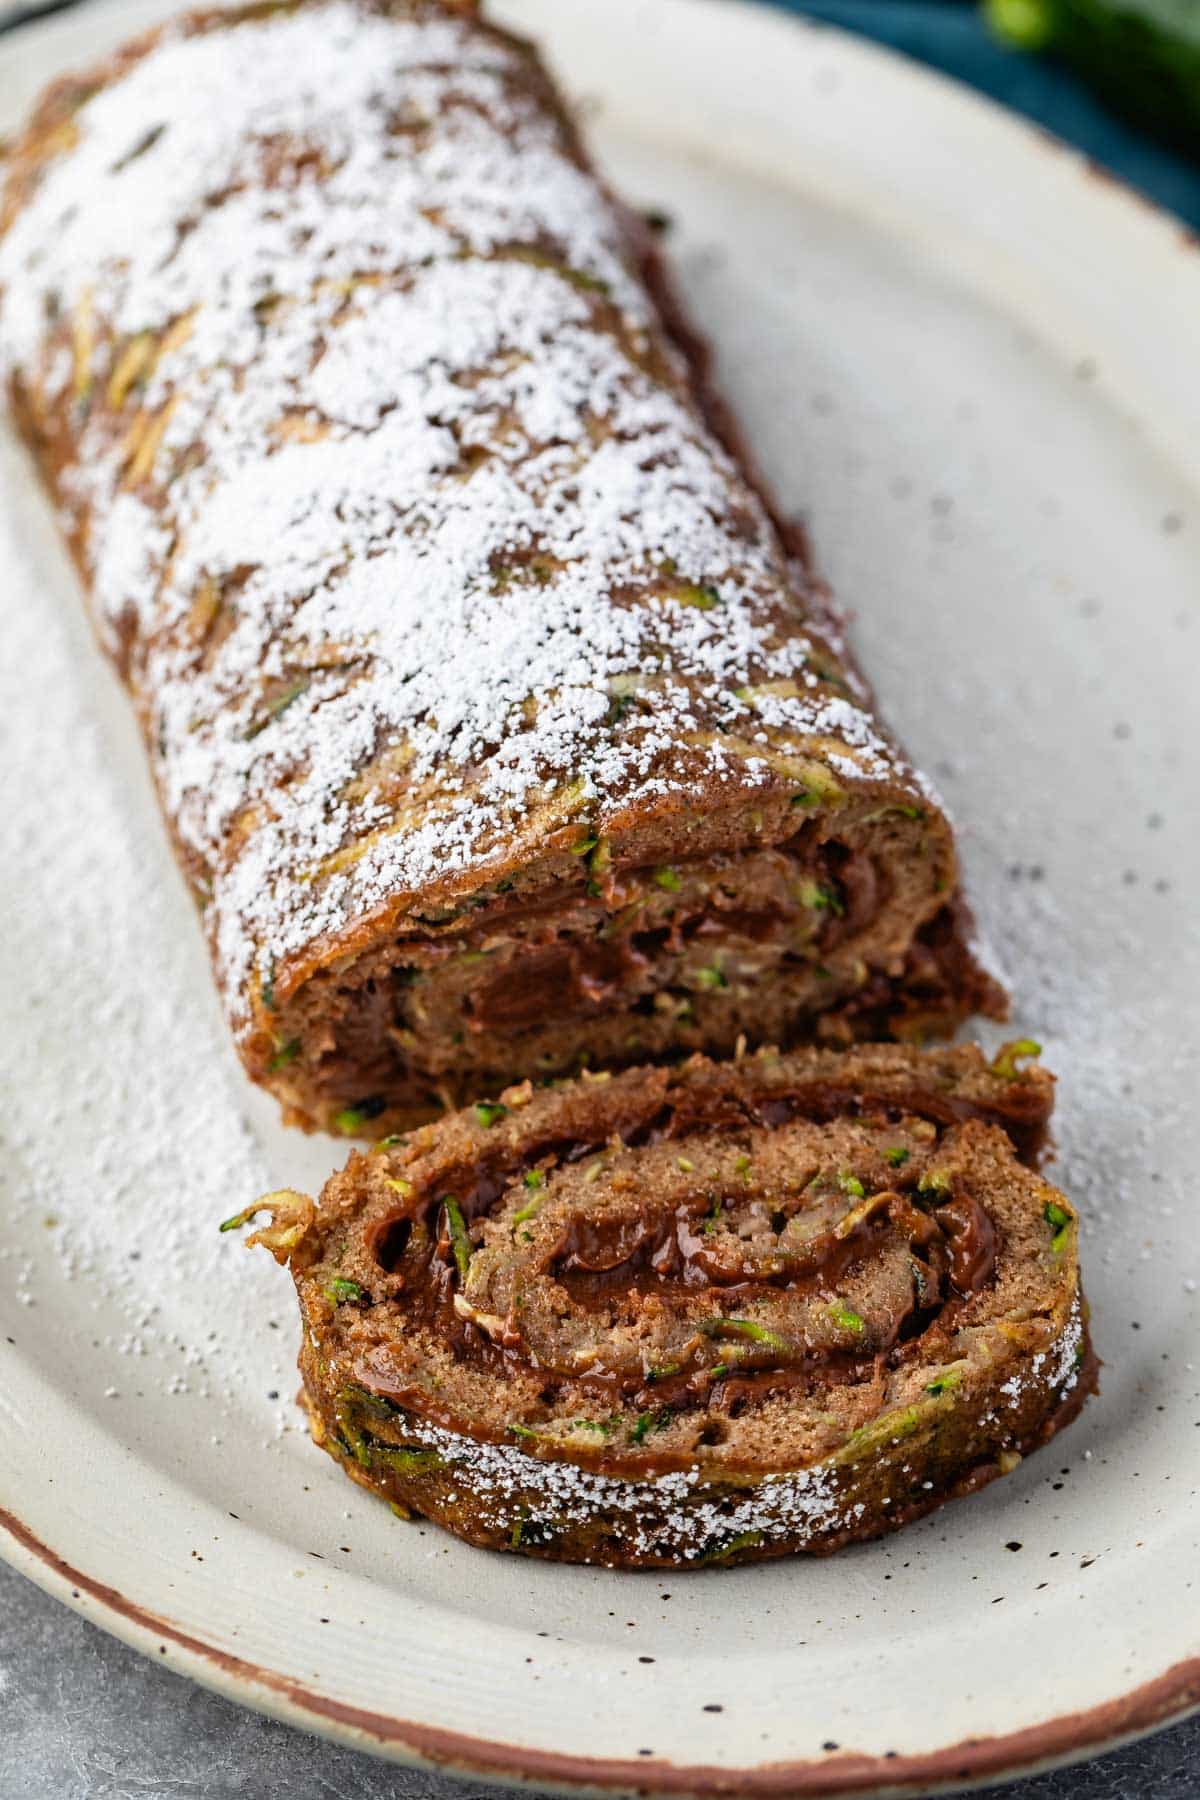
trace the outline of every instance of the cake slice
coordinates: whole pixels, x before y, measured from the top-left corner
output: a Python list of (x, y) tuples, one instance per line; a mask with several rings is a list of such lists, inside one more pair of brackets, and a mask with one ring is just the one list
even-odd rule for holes
[(277, 1094), (289, 1120), (354, 1135), (400, 1128), (510, 1082), (774, 1040), (921, 1037), (1004, 1002), (970, 951), (952, 830), (937, 798), (878, 721), (829, 611), (717, 400), (648, 233), (600, 181), (533, 49), (452, 0), (305, 0), (184, 16), (51, 89), (8, 151), (0, 221), (0, 377), (60, 515), (104, 644), (131, 690), (172, 836), (201, 909), (230, 1026), (249, 1074)]
[(1073, 1417), (1094, 1383), (1071, 1204), (1032, 1169), (1052, 1107), (1053, 1080), (1010, 1047), (990, 1066), (975, 1047), (922, 1053), (895, 1045), (763, 1052), (721, 1065), (696, 1056), (679, 1069), (644, 1068), (532, 1090), (528, 1084), (352, 1158), (315, 1204), (299, 1194), (267, 1196), (272, 1223), (253, 1236), (291, 1266), (301, 1309), (304, 1396), (315, 1440), (360, 1484), (480, 1546), (611, 1566), (697, 1566), (832, 1548), (891, 1529), (1010, 1470)]

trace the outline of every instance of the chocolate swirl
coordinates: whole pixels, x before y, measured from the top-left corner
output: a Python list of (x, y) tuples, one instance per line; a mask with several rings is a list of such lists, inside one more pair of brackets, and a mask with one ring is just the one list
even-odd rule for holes
[(376, 1291), (402, 1293), (417, 1313), (437, 1320), (464, 1360), (496, 1348), (551, 1378), (582, 1384), (613, 1403), (729, 1404), (721, 1384), (735, 1382), (739, 1401), (788, 1377), (851, 1376), (912, 1341), (951, 1303), (979, 1291), (993, 1275), (996, 1228), (964, 1178), (934, 1168), (938, 1143), (915, 1116), (890, 1109), (836, 1126), (800, 1118), (775, 1126), (747, 1121), (739, 1133), (698, 1132), (631, 1147), (618, 1140), (584, 1162), (564, 1161), (554, 1152), (512, 1169), (498, 1194), (494, 1178), (467, 1200), (418, 1189), (377, 1229), (380, 1261)]
[(928, 1055), (879, 1046), (846, 1055), (811, 1050), (718, 1066), (703, 1062), (506, 1094), (349, 1162), (287, 1247), (306, 1325), (301, 1361), (315, 1436), (359, 1480), (481, 1542), (541, 1553), (605, 1561), (686, 1561), (745, 1529), (760, 1534), (730, 1555), (826, 1545), (899, 1518), (1008, 1465), (1083, 1388), (1073, 1215), (1063, 1198), (1019, 1161), (1002, 1122), (1030, 1145), (1049, 1114), (1050, 1078), (1009, 1061), (996, 1074), (970, 1049)]

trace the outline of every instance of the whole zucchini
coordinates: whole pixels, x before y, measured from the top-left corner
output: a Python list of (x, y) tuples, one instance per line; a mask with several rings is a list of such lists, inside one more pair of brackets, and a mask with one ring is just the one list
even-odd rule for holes
[(985, 12), (994, 30), (1005, 41), (1027, 50), (1048, 50), (1073, 67), (1108, 104), (1141, 127), (1194, 157), (1200, 156), (1200, 0), (985, 0)]

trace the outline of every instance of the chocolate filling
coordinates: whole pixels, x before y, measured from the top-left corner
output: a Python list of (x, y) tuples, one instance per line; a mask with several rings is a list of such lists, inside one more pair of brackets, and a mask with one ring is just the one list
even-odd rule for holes
[[(294, 997), (279, 1020), (278, 1040), (288, 1047), (287, 1079), (311, 1111), (387, 1109), (399, 1093), (434, 1108), (536, 1073), (566, 1073), (589, 1061), (613, 1067), (717, 1044), (732, 1050), (738, 1035), (784, 1041), (826, 1010), (866, 1012), (896, 997), (896, 974), (870, 969), (870, 942), (892, 903), (892, 878), (871, 853), (833, 840), (815, 842), (804, 828), (788, 846), (719, 855), (667, 869), (627, 869), (596, 883), (581, 865), (579, 883), (533, 901), (512, 889), (407, 933), (339, 975), (317, 977)], [(929, 958), (929, 1000), (940, 1004), (936, 959)]]
[[(530, 1367), (545, 1371), (548, 1401), (566, 1379), (617, 1402), (737, 1410), (783, 1386), (870, 1380), (873, 1369), (897, 1365), (919, 1352), (923, 1337), (994, 1280), (998, 1242), (994, 1221), (962, 1175), (926, 1177), (936, 1146), (872, 1192), (848, 1172), (809, 1178), (793, 1193), (764, 1198), (752, 1185), (704, 1179), (704, 1191), (673, 1203), (638, 1194), (631, 1209), (620, 1191), (586, 1185), (577, 1174), (553, 1240), (526, 1253), (519, 1226), (555, 1197), (555, 1169), (569, 1170), (601, 1148), (593, 1143), (531, 1143), (517, 1164), (445, 1172), (436, 1193), (414, 1192), (372, 1230), (375, 1255), (410, 1317), (436, 1329), (457, 1359), (481, 1364), (498, 1377)], [(864, 1140), (906, 1129), (913, 1116), (859, 1093), (852, 1108), (834, 1087), (816, 1084), (808, 1090), (775, 1096), (698, 1122), (672, 1109), (631, 1125), (625, 1148), (686, 1142), (693, 1149), (732, 1129), (757, 1142), (794, 1122), (855, 1114), (867, 1123)], [(475, 1292), (467, 1274), (489, 1218), (500, 1222), (516, 1275), (504, 1302)], [(613, 1324), (634, 1324), (650, 1313), (673, 1320), (675, 1347), (657, 1368), (613, 1339)], [(436, 1402), (367, 1356), (357, 1374), (367, 1388), (445, 1424)]]

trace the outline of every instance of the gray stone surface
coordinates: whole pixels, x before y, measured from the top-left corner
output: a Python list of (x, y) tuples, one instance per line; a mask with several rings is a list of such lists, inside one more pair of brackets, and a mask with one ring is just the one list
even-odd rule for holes
[[(505, 1800), (499, 1789), (398, 1769), (281, 1726), (211, 1695), (104, 1634), (0, 1564), (0, 1800), (454, 1800)], [(1200, 1793), (1200, 1722), (1199, 1718), (1078, 1767), (996, 1789), (1002, 1800), (1191, 1800)]]

